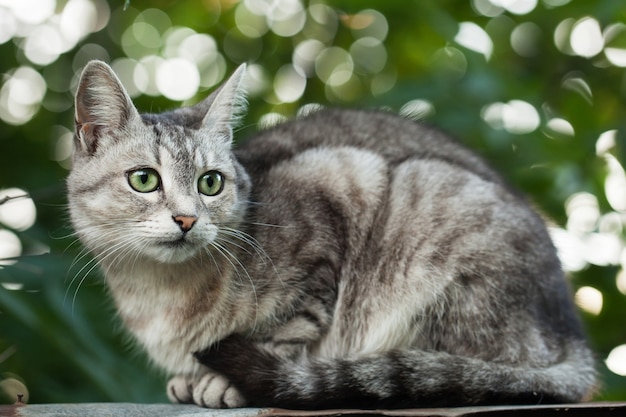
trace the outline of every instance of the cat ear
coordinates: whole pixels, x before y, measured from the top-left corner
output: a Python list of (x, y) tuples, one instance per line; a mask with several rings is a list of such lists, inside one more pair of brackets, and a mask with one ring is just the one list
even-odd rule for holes
[(231, 142), (233, 135), (233, 129), (239, 122), (244, 115), (247, 108), (246, 92), (244, 85), (246, 70), (246, 65), (244, 64), (238, 67), (230, 78), (214, 93), (202, 102), (197, 105), (208, 109), (202, 120), (201, 127), (217, 132), (224, 141)]
[(75, 146), (76, 152), (93, 154), (97, 148), (102, 137), (107, 133), (119, 131), (125, 128), (131, 121), (140, 118), (139, 114), (122, 84), (111, 68), (105, 63), (101, 61), (90, 61), (85, 67), (81, 76), (75, 98)]

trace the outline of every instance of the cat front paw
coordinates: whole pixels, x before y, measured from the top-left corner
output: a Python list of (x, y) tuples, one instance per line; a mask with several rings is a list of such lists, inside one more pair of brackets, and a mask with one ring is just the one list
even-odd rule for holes
[(167, 383), (167, 397), (170, 401), (174, 403), (185, 404), (193, 403), (193, 385), (192, 381), (188, 378), (181, 375), (177, 375), (169, 380)]
[(177, 403), (192, 403), (207, 408), (238, 408), (246, 405), (246, 401), (239, 391), (223, 376), (214, 372), (210, 371), (199, 378), (192, 379), (182, 376), (173, 377), (168, 383), (167, 388), (167, 393), (170, 401)]
[(209, 372), (201, 377), (193, 390), (193, 399), (196, 404), (208, 408), (236, 408), (245, 406), (246, 402), (244, 398), (238, 390), (223, 376), (217, 373)]

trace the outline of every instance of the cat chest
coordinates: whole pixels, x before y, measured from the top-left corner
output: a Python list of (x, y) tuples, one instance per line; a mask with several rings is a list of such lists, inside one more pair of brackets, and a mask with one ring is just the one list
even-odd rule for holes
[(131, 311), (120, 309), (121, 316), (125, 324), (141, 345), (145, 348), (152, 360), (165, 369), (172, 373), (183, 374), (192, 374), (196, 372), (198, 366), (191, 353), (200, 349), (198, 341), (199, 337), (198, 330), (194, 328), (193, 323), (184, 323), (180, 309), (174, 306), (162, 306), (162, 308), (138, 309)]

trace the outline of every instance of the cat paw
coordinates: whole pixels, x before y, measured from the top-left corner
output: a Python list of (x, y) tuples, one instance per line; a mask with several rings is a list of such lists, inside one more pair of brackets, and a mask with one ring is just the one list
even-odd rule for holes
[(207, 408), (237, 408), (245, 406), (246, 402), (244, 398), (240, 393), (226, 378), (219, 374), (214, 372), (208, 372), (201, 377), (193, 379), (183, 376), (176, 376), (170, 379), (167, 385), (167, 393), (169, 400), (175, 403), (192, 403)]
[(167, 395), (170, 401), (174, 403), (193, 403), (193, 384), (191, 380), (183, 376), (175, 376), (168, 381), (167, 386)]
[(218, 373), (209, 372), (201, 377), (194, 386), (192, 394), (194, 402), (198, 405), (208, 408), (238, 408), (246, 405), (246, 401), (239, 391), (224, 377)]
[(190, 378), (182, 376), (176, 376), (169, 380), (167, 384), (167, 395), (171, 402), (182, 404), (195, 404), (207, 408), (238, 408), (246, 405), (246, 401), (241, 394), (226, 378), (219, 374), (213, 372), (209, 372), (198, 378)]

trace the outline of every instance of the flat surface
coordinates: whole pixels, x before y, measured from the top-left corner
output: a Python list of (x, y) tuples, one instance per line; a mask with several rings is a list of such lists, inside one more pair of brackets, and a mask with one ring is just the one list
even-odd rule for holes
[(626, 403), (605, 403), (572, 404), (544, 406), (495, 406), (399, 410), (337, 410), (303, 411), (276, 409), (266, 409), (250, 408), (223, 410), (205, 409), (193, 405), (165, 404), (98, 403), (64, 404), (44, 404), (0, 406), (0, 417), (144, 417), (163, 416), (186, 417), (269, 417), (358, 416), (413, 417), (429, 417), (500, 416), (513, 417), (559, 415), (570, 417), (581, 416), (599, 417), (606, 416), (626, 416)]
[(244, 409), (215, 410), (202, 408), (192, 405), (170, 404), (145, 404), (123, 403), (79, 403), (75, 404), (43, 404), (0, 406), (0, 417), (7, 417), (114, 417), (146, 417), (163, 416), (186, 417), (257, 417), (264, 414), (265, 410), (244, 408)]

